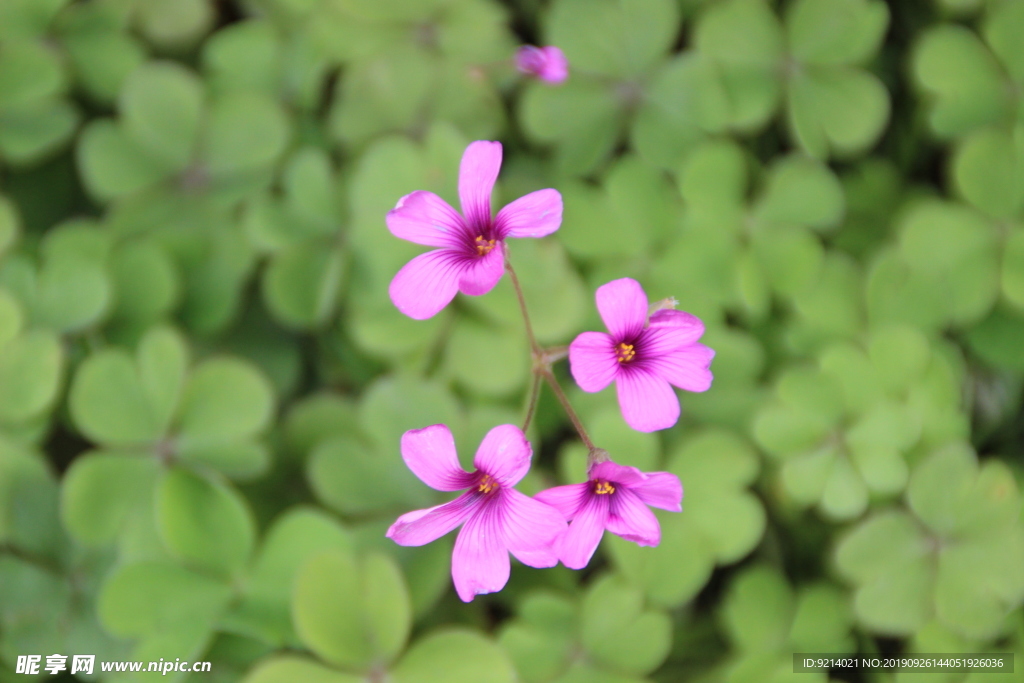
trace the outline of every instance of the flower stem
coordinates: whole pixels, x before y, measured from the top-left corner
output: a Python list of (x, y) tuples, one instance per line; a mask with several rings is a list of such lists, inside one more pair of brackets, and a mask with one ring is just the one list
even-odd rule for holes
[(529, 427), (535, 411), (538, 402), (540, 387), (540, 376), (536, 373), (532, 373), (532, 381), (528, 404), (525, 417), (523, 422), (522, 431), (525, 433)]
[(555, 394), (584, 444), (586, 445), (590, 454), (592, 454), (598, 450), (590, 438), (579, 417), (571, 405), (568, 399), (557, 380), (548, 368), (543, 368), (538, 371), (545, 379)]
[(531, 347), (533, 364), (532, 371), (535, 378), (531, 392), (530, 402), (523, 429), (525, 432), (535, 411), (539, 389), (538, 377), (543, 377), (550, 386), (589, 452), (588, 461), (592, 464), (595, 458), (600, 459), (602, 452), (607, 459), (607, 453), (596, 447), (551, 370), (551, 364), (567, 356), (567, 348), (559, 347), (546, 351), (539, 346), (534, 335), (524, 295), (518, 278), (511, 264), (506, 245), (505, 250), (505, 267), (509, 275), (518, 300), (527, 336)]

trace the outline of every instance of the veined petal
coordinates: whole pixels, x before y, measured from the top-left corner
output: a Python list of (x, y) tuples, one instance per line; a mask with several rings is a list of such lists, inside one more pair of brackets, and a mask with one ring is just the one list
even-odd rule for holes
[(556, 84), (565, 81), (568, 77), (568, 62), (564, 54), (558, 47), (552, 46), (548, 46), (541, 48), (545, 57), (545, 63), (537, 75), (543, 80), (549, 83)]
[(480, 499), (469, 492), (447, 503), (430, 508), (413, 511), (400, 516), (386, 533), (387, 537), (404, 546), (420, 546), (431, 542), (451, 531), (469, 518), (479, 506)]
[(630, 491), (638, 496), (641, 501), (647, 505), (674, 512), (682, 512), (681, 503), (683, 495), (683, 487), (677, 475), (666, 472), (648, 472), (642, 481), (626, 486)]
[(520, 429), (516, 425), (507, 424), (494, 427), (486, 434), (475, 455), (474, 464), (478, 470), (492, 477), (503, 488), (511, 488), (521, 480), (529, 470), (532, 454), (531, 446)]
[(640, 367), (635, 367), (618, 374), (616, 381), (619, 403), (626, 423), (635, 430), (649, 432), (668, 428), (674, 425), (678, 419), (680, 412), (679, 402), (671, 386), (667, 380)]
[(555, 543), (566, 530), (566, 523), (559, 511), (510, 487), (501, 491), (500, 501), (496, 504), (503, 506), (503, 529), (506, 547), (521, 563), (534, 567), (554, 567), (558, 561), (555, 549)]
[(473, 296), (478, 296), (488, 293), (500, 280), (504, 272), (504, 252), (499, 244), (485, 255), (478, 258), (469, 258), (464, 261), (463, 269), (459, 280), (459, 289), (462, 293)]
[(641, 483), (647, 475), (636, 467), (622, 465), (612, 461), (603, 461), (595, 464), (589, 471), (589, 476), (591, 480), (604, 480), (613, 482), (619, 485), (630, 487)]
[(478, 512), (467, 521), (456, 539), (452, 559), (452, 577), (458, 596), (465, 602), (471, 602), (476, 595), (490, 593), (501, 590), (507, 582), (510, 574), (510, 563), (507, 549), (504, 545), (499, 516), (481, 507)]
[(693, 344), (689, 346), (669, 353), (644, 360), (644, 368), (656, 374), (675, 386), (688, 391), (697, 392), (703, 392), (710, 388), (713, 378), (709, 367), (715, 353), (712, 349), (700, 344)]
[(628, 489), (623, 488), (611, 495), (612, 499), (606, 527), (609, 531), (626, 539), (642, 546), (657, 546), (660, 542), (661, 533), (660, 526), (656, 517), (637, 495)]
[(596, 290), (596, 306), (609, 332), (616, 343), (635, 339), (642, 331), (647, 318), (648, 302), (646, 294), (638, 282), (630, 278), (622, 278), (603, 285)]
[(557, 545), (559, 558), (565, 566), (574, 569), (581, 569), (588, 564), (601, 540), (609, 513), (609, 495), (591, 494)]
[(403, 459), (416, 476), (429, 486), (440, 491), (455, 491), (470, 487), (475, 476), (466, 472), (460, 466), (452, 433), (446, 425), (439, 424), (405, 432), (401, 438), (401, 451)]
[(527, 194), (502, 208), (495, 217), (495, 227), (498, 234), (503, 237), (525, 238), (529, 237), (538, 238), (548, 235), (559, 229), (562, 220), (563, 208), (562, 198), (559, 192), (553, 189), (544, 189)]
[(580, 388), (591, 393), (602, 390), (615, 379), (620, 365), (617, 358), (612, 337), (604, 333), (596, 332), (583, 332), (570, 344), (569, 353), (570, 371)]
[(534, 499), (552, 507), (558, 511), (566, 521), (571, 521), (577, 514), (586, 502), (590, 494), (591, 482), (553, 487), (540, 492), (534, 496)]
[(463, 218), (446, 202), (435, 193), (424, 191), (416, 191), (401, 198), (394, 209), (386, 214), (386, 223), (388, 228), (395, 236), (421, 245), (437, 247), (456, 247), (465, 240), (466, 227)]
[(460, 164), (459, 179), (459, 193), (463, 214), (469, 226), (489, 225), (491, 220), (491, 206), (490, 202), (492, 191), (500, 170), (502, 159), (502, 147), (500, 142), (484, 141), (475, 141), (466, 148)]
[(437, 249), (418, 256), (409, 261), (394, 277), (389, 287), (389, 294), (392, 301), (401, 312), (414, 319), (423, 320), (434, 316), (452, 300), (457, 292), (462, 271), (459, 255), (455, 252), (445, 249)]
[(661, 309), (650, 315), (648, 323), (649, 328), (666, 328), (673, 329), (686, 334), (687, 343), (695, 342), (702, 336), (705, 330), (705, 326), (700, 318), (687, 312), (673, 309)]

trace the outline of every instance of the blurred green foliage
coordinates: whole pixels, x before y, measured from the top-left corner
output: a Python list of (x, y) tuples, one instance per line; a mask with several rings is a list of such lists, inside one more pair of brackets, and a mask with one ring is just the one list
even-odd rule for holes
[[(791, 653), (1024, 652), (1024, 431), (1024, 4), (1018, 0), (208, 0), (0, 0), (0, 680), (9, 680), (19, 654), (96, 654), (99, 660), (211, 660), (213, 672), (167, 679), (260, 683), (595, 683), (792, 681)], [(383, 536), (396, 514), (442, 501), (407, 470), (397, 449), (402, 432), (442, 421), (452, 427), (464, 465), (492, 425), (519, 422), (531, 371), (514, 292), (505, 281), (485, 298), (462, 297), (429, 322), (398, 314), (385, 292), (392, 275), (420, 249), (390, 236), (382, 218), (402, 194), (425, 188), (455, 203), (459, 157), (470, 140), (502, 139), (506, 155), (495, 204), (550, 186), (564, 194), (564, 225), (553, 237), (510, 245), (541, 344), (566, 345), (580, 330), (600, 328), (591, 292), (610, 278), (636, 277), (654, 300), (671, 296), (705, 320), (716, 382), (708, 393), (682, 396), (684, 419), (666, 433), (640, 434), (623, 424), (613, 393), (568, 392), (596, 442), (624, 464), (678, 474), (685, 488), (683, 513), (658, 513), (664, 537), (656, 550), (608, 536), (587, 571), (514, 569), (506, 590), (463, 605), (450, 589), (451, 538), (420, 548), (399, 548)], [(528, 493), (583, 477), (586, 454), (546, 390), (531, 432), (536, 465), (521, 487)], [(509, 60), (519, 43), (558, 44), (569, 58), (571, 78), (562, 86), (520, 80)], [(1017, 679), (953, 673), (930, 675), (951, 683)], [(872, 673), (856, 680), (903, 683), (909, 676)], [(846, 679), (838, 671), (798, 675), (808, 682)]]

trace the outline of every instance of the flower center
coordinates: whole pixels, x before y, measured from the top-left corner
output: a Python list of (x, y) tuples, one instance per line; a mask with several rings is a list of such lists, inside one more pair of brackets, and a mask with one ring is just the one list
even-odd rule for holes
[(594, 493), (598, 495), (607, 495), (615, 493), (615, 488), (610, 482), (601, 480), (603, 481), (597, 481), (594, 488)]
[(632, 361), (636, 354), (634, 349), (634, 345), (623, 342), (618, 344), (615, 348), (618, 362), (621, 363), (626, 363)]
[(483, 256), (492, 251), (495, 246), (496, 240), (494, 239), (485, 239), (481, 234), (475, 238), (474, 243), (478, 256)]
[(499, 488), (499, 484), (489, 475), (485, 474), (478, 485), (478, 491), (484, 493), (489, 493), (494, 490)]

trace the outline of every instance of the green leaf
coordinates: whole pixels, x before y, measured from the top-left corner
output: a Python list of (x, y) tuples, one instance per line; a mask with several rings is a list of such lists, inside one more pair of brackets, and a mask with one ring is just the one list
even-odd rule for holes
[(5, 45), (4, 53), (0, 57), (0, 111), (22, 107), (56, 96), (66, 87), (66, 77), (55, 50), (48, 49), (42, 42), (30, 41), (11, 41)]
[[(446, 360), (450, 372), (463, 387), (478, 394), (504, 396), (524, 386), (529, 370), (529, 350), (525, 339), (514, 330), (482, 325), (468, 320), (460, 319), (454, 326), (447, 344)], [(501, 363), (494, 363), (497, 358), (503, 359)]]
[(15, 338), (4, 346), (0, 355), (0, 423), (11, 423), (20, 422), (37, 417), (55, 401), (63, 373), (64, 355), (59, 341), (52, 333), (41, 331), (32, 331)]
[(204, 96), (202, 83), (194, 74), (173, 62), (149, 62), (134, 71), (125, 82), (119, 98), (119, 110), (126, 134), (174, 171), (184, 169), (190, 162), (195, 149), (203, 112)]
[(552, 7), (546, 33), (550, 43), (561, 47), (573, 69), (621, 78), (629, 78), (641, 75), (649, 69), (668, 51), (675, 39), (679, 24), (678, 6), (669, 0), (560, 0)]
[(1024, 201), (1024, 157), (1015, 146), (1014, 136), (997, 129), (982, 129), (965, 138), (958, 147), (953, 161), (952, 174), (959, 192), (967, 201), (987, 214), (997, 218), (1008, 218), (1017, 213)]
[(731, 585), (723, 607), (723, 618), (731, 640), (736, 647), (748, 651), (773, 650), (781, 647), (786, 641), (795, 612), (793, 592), (783, 576), (775, 568), (764, 565), (757, 565), (741, 573)]
[(844, 214), (845, 204), (842, 188), (837, 178), (826, 165), (804, 157), (790, 156), (784, 158), (773, 166), (762, 197), (757, 205), (756, 213), (759, 220), (773, 225), (802, 225), (818, 230), (826, 230), (837, 226)]
[(281, 655), (263, 661), (247, 674), (243, 681), (245, 683), (292, 683), (296, 681), (302, 681), (306, 683), (362, 683), (366, 678), (336, 671), (303, 657), (291, 655)]
[(226, 577), (236, 576), (248, 562), (254, 544), (255, 523), (244, 499), (236, 492), (227, 486), (179, 469), (174, 469), (166, 473), (159, 484), (156, 503), (157, 521), (162, 539), (170, 551), (190, 565)]
[(788, 7), (786, 18), (787, 34), (792, 55), (802, 62), (820, 64), (861, 64), (868, 60), (876, 53), (888, 27), (889, 13), (887, 5), (883, 2), (868, 0), (799, 0)]
[(788, 123), (792, 137), (805, 152), (815, 158), (824, 159), (832, 155), (847, 156), (862, 152), (873, 145), (881, 135), (889, 118), (890, 106), (888, 91), (875, 75), (860, 70), (842, 67), (807, 67), (791, 79), (789, 91)]
[(285, 248), (272, 259), (263, 279), (263, 295), (269, 311), (286, 326), (299, 329), (315, 328), (325, 323), (333, 313), (336, 307), (345, 268), (342, 255), (336, 250), (319, 242), (307, 242)]
[(950, 138), (958, 136), (997, 121), (1008, 112), (1009, 101), (999, 65), (979, 38), (966, 27), (949, 24), (933, 27), (922, 35), (916, 49), (913, 61), (914, 74), (920, 86), (930, 95), (933, 102), (929, 118), (932, 129), (941, 137)]
[(181, 450), (220, 444), (255, 435), (268, 425), (274, 411), (274, 397), (273, 390), (266, 378), (247, 362), (230, 358), (214, 358), (206, 361), (196, 367), (184, 386), (177, 420), (181, 434)]
[(89, 192), (99, 200), (108, 200), (133, 193), (153, 185), (166, 177), (170, 170), (131, 140), (120, 128), (110, 121), (100, 119), (92, 122), (83, 131), (78, 144), (78, 159), (79, 171)]
[(997, 306), (991, 314), (967, 332), (966, 339), (972, 351), (988, 364), (1017, 371), (1024, 371), (1024, 356), (1020, 355), (1018, 341), (1024, 333), (1024, 317), (1015, 312)]
[(65, 475), (61, 489), (61, 518), (65, 528), (78, 542), (88, 545), (103, 545), (115, 540), (139, 509), (151, 500), (152, 490), (157, 480), (157, 466), (154, 460), (132, 455), (96, 453), (75, 459)]
[(478, 633), (464, 630), (436, 631), (418, 640), (390, 672), (393, 683), (512, 683), (517, 680), (516, 671), (504, 650)]
[(625, 672), (643, 674), (653, 671), (665, 660), (670, 650), (672, 627), (668, 615), (660, 611), (644, 609), (643, 593), (614, 576), (608, 576), (594, 584), (583, 600), (581, 607), (581, 637), (583, 646), (595, 660)]
[(290, 615), (291, 594), (297, 573), (304, 563), (315, 554), (327, 550), (352, 551), (353, 542), (348, 531), (327, 515), (312, 508), (296, 507), (287, 511), (277, 518), (268, 530), (246, 586), (245, 597), (236, 610), (225, 618), (235, 628), (280, 645), (297, 644)]
[(0, 289), (0, 350), (20, 333), (25, 322), (21, 308), (17, 300), (9, 293), (5, 289)]
[(216, 177), (233, 175), (265, 168), (275, 163), (284, 151), (290, 136), (289, 121), (274, 100), (251, 92), (231, 92), (223, 95), (211, 104), (203, 145), (203, 156), (212, 175)]
[(1001, 269), (1001, 284), (1002, 290), (1007, 299), (1019, 309), (1024, 310), (1024, 230), (1018, 229), (1011, 232), (1004, 245)]
[(0, 255), (4, 254), (18, 239), (21, 231), (21, 223), (17, 208), (15, 204), (5, 197), (0, 196)]
[(111, 301), (111, 286), (105, 269), (86, 258), (70, 256), (48, 259), (39, 273), (34, 309), (40, 323), (64, 333), (77, 332), (98, 322), (106, 313)]
[(358, 412), (359, 422), (362, 428), (382, 453), (397, 453), (402, 434), (411, 429), (418, 429), (434, 424), (447, 424), (458, 434), (463, 419), (460, 407), (451, 393), (441, 384), (435, 381), (414, 379), (410, 377), (381, 378), (366, 389), (360, 401)]
[(94, 442), (115, 445), (137, 445), (155, 441), (162, 436), (162, 426), (149, 404), (147, 388), (143, 383), (132, 357), (120, 349), (107, 349), (90, 356), (79, 368), (72, 383), (69, 398), (71, 415), (77, 427)]
[(179, 300), (181, 292), (180, 278), (173, 262), (168, 254), (150, 241), (127, 242), (115, 248), (109, 265), (110, 275), (114, 290), (114, 305), (111, 314), (115, 320), (140, 327), (146, 326), (170, 311)]
[(296, 577), (292, 610), (295, 627), (302, 641), (324, 659), (342, 667), (365, 671), (377, 662), (391, 662), (404, 647), (412, 623), (408, 593), (401, 572), (390, 559), (382, 555), (371, 555), (360, 561), (351, 554), (335, 551), (328, 551), (312, 557), (303, 566)]

